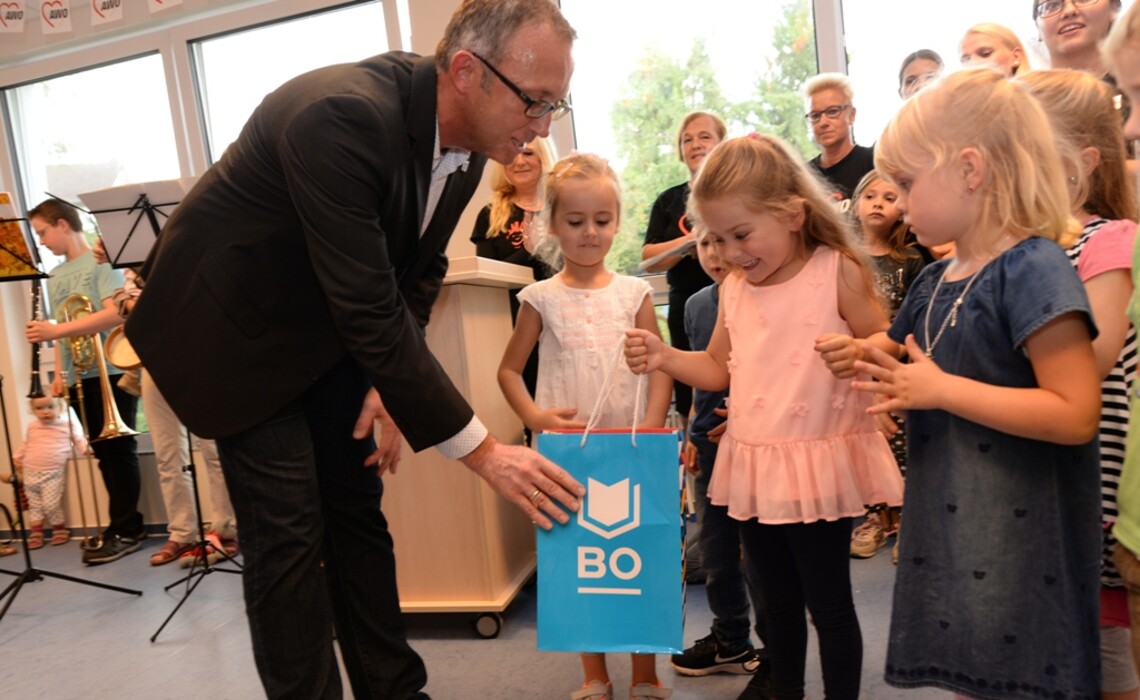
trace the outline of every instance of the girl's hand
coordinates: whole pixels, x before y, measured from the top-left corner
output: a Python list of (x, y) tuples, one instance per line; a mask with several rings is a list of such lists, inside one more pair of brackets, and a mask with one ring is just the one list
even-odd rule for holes
[(856, 372), (866, 373), (879, 381), (855, 381), (851, 385), (858, 390), (869, 391), (879, 395), (880, 400), (868, 409), (868, 413), (877, 414), (892, 412), (901, 412), (907, 409), (925, 409), (938, 408), (940, 398), (945, 394), (941, 388), (942, 380), (947, 376), (932, 359), (927, 357), (918, 345), (912, 333), (906, 337), (906, 348), (911, 364), (904, 364), (895, 358), (867, 343), (862, 348), (869, 361), (856, 361), (854, 367)]
[[(727, 429), (727, 422), (723, 422), (718, 425), (707, 432), (707, 436), (710, 442), (714, 444), (719, 444), (721, 437)], [(725, 408), (714, 408), (714, 414), (723, 418), (727, 419), (728, 415), (727, 402), (727, 398)]]
[(649, 331), (635, 328), (626, 331), (625, 346), (624, 352), (627, 364), (634, 374), (648, 374), (659, 369), (662, 364), (665, 345), (661, 339)]
[[(891, 413), (875, 413), (874, 418), (877, 429), (889, 440), (901, 431), (894, 417)], [(876, 403), (886, 400), (882, 395), (875, 396)]]
[(873, 416), (877, 428), (888, 440), (894, 437), (900, 431), (897, 424), (890, 413), (877, 413)]
[(580, 430), (586, 428), (586, 422), (578, 420), (569, 420), (577, 414), (577, 410), (573, 408), (553, 408), (536, 410), (527, 426), (535, 433), (545, 430)]
[(686, 470), (693, 475), (698, 475), (700, 470), (697, 458), (697, 448), (692, 442), (687, 440), (682, 455), (682, 462)]
[(825, 334), (817, 338), (814, 348), (820, 355), (825, 364), (838, 380), (853, 377), (857, 374), (855, 363), (862, 358), (860, 349), (854, 338), (845, 334)]

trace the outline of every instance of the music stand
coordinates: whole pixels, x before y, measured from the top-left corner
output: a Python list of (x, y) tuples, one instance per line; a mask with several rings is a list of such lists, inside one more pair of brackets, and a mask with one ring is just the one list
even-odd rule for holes
[[(213, 544), (207, 539), (202, 513), (191, 434), (187, 431), (186, 435), (189, 452), (188, 464), (184, 465), (182, 469), (190, 474), (194, 502), (197, 518), (198, 540), (193, 546), (193, 552), (197, 553), (187, 575), (164, 587), (165, 592), (186, 581), (186, 588), (180, 600), (151, 637), (149, 641), (154, 642), (169, 622), (182, 606), (205, 576), (215, 572), (242, 574), (241, 567), (222, 547), (213, 547), (223, 558), (239, 568), (238, 570), (215, 567), (210, 562), (209, 551)], [(201, 568), (197, 567), (201, 560)]]
[[(96, 218), (107, 255), (113, 267), (130, 267), (143, 263), (161, 232), (162, 225), (194, 184), (196, 178), (181, 179), (132, 184), (79, 194), (79, 198), (91, 208), (88, 212)], [(211, 548), (236, 566), (241, 567), (224, 549), (213, 547), (207, 537), (203, 517), (191, 436), (187, 430), (188, 463), (181, 468), (190, 474), (197, 524), (198, 540), (192, 544), (192, 551), (201, 554), (193, 561), (188, 574), (165, 587), (166, 592), (185, 581), (186, 587), (181, 599), (149, 640), (153, 643), (206, 575), (216, 572), (240, 574), (240, 570), (213, 567), (208, 555)], [(202, 563), (199, 569), (199, 557)]]
[[(15, 502), (20, 523), (19, 535), (23, 545), (25, 567), (22, 572), (0, 569), (0, 573), (17, 576), (0, 594), (0, 598), (4, 603), (0, 610), (0, 619), (2, 619), (20, 591), (24, 584), (42, 580), (45, 576), (119, 592), (141, 596), (142, 591), (91, 581), (72, 576), (37, 568), (33, 565), (27, 539), (26, 529), (23, 525), (23, 511), (17, 492)], [(15, 473), (5, 400), (3, 392), (3, 377), (0, 375), (0, 417), (3, 421), (6, 449), (10, 468), (12, 468), (11, 476), (4, 476), (0, 481), (6, 481), (12, 484), (14, 491), (18, 489), (19, 481)]]
[(0, 192), (0, 282), (24, 280), (37, 280), (47, 277), (40, 269), (38, 252), (25, 227), (27, 219), (17, 215), (8, 192)]
[(80, 209), (94, 216), (110, 263), (115, 268), (133, 267), (144, 262), (161, 231), (162, 225), (196, 182), (196, 178), (180, 178), (170, 180), (136, 183), (83, 193), (77, 195), (89, 209)]

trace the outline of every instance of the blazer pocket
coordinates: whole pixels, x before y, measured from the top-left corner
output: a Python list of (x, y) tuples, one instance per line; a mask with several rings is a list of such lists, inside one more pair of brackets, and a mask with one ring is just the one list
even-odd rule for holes
[(199, 271), (202, 282), (222, 311), (246, 337), (253, 339), (265, 332), (267, 326), (265, 313), (254, 301), (248, 292), (247, 285), (242, 283), (226, 266), (218, 254), (209, 254), (205, 260)]

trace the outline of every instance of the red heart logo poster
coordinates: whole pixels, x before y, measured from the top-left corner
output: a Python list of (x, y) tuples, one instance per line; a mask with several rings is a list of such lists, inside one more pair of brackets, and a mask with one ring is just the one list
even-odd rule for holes
[(23, 32), (24, 20), (24, 16), (23, 7), (21, 2), (0, 2), (0, 31), (10, 33)]
[(123, 0), (91, 0), (91, 6), (92, 10), (91, 21), (92, 26), (97, 26), (122, 19), (122, 4)]
[(71, 32), (70, 3), (65, 0), (45, 0), (41, 5), (41, 16), (44, 21), (43, 29), (45, 33)]

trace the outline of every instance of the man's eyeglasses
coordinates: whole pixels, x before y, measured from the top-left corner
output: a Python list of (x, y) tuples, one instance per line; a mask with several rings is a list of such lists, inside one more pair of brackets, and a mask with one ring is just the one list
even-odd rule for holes
[(524, 114), (529, 118), (538, 119), (550, 114), (552, 120), (558, 120), (571, 112), (572, 106), (564, 99), (554, 102), (533, 98), (505, 76), (493, 65), (483, 57), (474, 51), (469, 52), (480, 60), (502, 83), (522, 100), (525, 104)]
[[(1035, 5), (1035, 18), (1046, 18), (1051, 17), (1061, 12), (1065, 5), (1065, 0), (1046, 0)], [(1072, 4), (1075, 8), (1087, 7), (1098, 3), (1101, 0), (1071, 0)]]
[(843, 104), (830, 107), (824, 110), (808, 112), (805, 116), (811, 123), (818, 123), (824, 115), (829, 119), (836, 119), (851, 106), (848, 104)]

